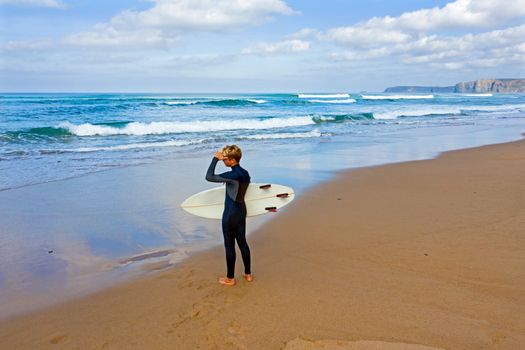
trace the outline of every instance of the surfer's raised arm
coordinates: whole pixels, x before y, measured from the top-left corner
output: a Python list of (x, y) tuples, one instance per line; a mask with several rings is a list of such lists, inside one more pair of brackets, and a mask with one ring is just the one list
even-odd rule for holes
[(216, 175), (215, 174), (215, 169), (219, 159), (215, 156), (212, 160), (206, 173), (205, 179), (210, 182), (225, 182), (220, 176)]
[(218, 162), (220, 160), (224, 161), (224, 165), (228, 167), (233, 167), (239, 164), (240, 158), (238, 159), (231, 157), (226, 156), (224, 153), (224, 149), (223, 149), (216, 152), (211, 162), (206, 174), (206, 180), (210, 182), (234, 183), (238, 180), (234, 173), (228, 172), (218, 175), (215, 174), (215, 169)]
[(218, 175), (219, 174), (215, 174), (215, 169), (217, 164), (219, 160), (224, 160), (217, 157), (217, 153), (212, 160), (208, 169), (206, 173), (205, 179), (210, 182), (229, 183), (234, 183), (236, 179), (233, 179), (229, 178), (228, 174), (229, 172)]

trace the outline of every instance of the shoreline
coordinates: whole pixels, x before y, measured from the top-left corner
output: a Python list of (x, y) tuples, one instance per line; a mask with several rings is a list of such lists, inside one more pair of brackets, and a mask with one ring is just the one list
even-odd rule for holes
[[(249, 235), (253, 258), (255, 282), (249, 285), (242, 280), (233, 288), (220, 286), (214, 281), (225, 270), (222, 246), (194, 254), (172, 269), (122, 284), (86, 297), (0, 322), (0, 336), (10, 348), (40, 347), (113, 348), (178, 348), (320, 349), (337, 340), (342, 348), (350, 349), (360, 340), (369, 348), (376, 342), (385, 349), (394, 349), (394, 343), (402, 343), (408, 348), (438, 348), (457, 349), (496, 348), (512, 349), (525, 343), (525, 300), (525, 276), (523, 270), (523, 250), (525, 243), (520, 234), (525, 217), (523, 198), (525, 191), (521, 176), (525, 169), (525, 140), (446, 152), (436, 158), (347, 170), (317, 187), (308, 190), (282, 214)], [(242, 264), (238, 256), (237, 271), (239, 277)]]

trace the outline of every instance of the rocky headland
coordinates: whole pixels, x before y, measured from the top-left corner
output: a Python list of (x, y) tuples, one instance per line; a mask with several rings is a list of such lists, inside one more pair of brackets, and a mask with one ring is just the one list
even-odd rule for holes
[(475, 81), (463, 82), (456, 84), (455, 88), (455, 92), (462, 93), (520, 93), (525, 92), (525, 79), (481, 79)]
[(461, 93), (525, 93), (525, 79), (480, 79), (478, 80), (458, 83), (454, 86), (447, 86), (443, 87), (435, 86), (396, 86), (385, 89), (384, 93), (454, 93), (452, 92)]

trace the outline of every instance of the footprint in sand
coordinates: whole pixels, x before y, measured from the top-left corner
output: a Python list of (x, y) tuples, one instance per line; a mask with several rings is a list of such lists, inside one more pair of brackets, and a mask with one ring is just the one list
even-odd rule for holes
[(52, 344), (58, 344), (65, 340), (67, 337), (67, 335), (56, 335), (51, 338), (49, 342)]

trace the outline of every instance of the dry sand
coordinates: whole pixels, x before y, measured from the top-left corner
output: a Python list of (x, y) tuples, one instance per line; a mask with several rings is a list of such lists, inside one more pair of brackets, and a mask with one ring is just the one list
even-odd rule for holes
[[(224, 287), (215, 282), (224, 271), (224, 253), (220, 247), (194, 256), (175, 268), (78, 300), (0, 323), (0, 337), (3, 349), (294, 349), (390, 349), (394, 350), (465, 349), (525, 349), (525, 141), (446, 153), (434, 160), (409, 162), (341, 173), (335, 180), (308, 191), (277, 218), (250, 236), (255, 280), (252, 284), (240, 279), (236, 287)], [(238, 260), (239, 277), (242, 270)]]

